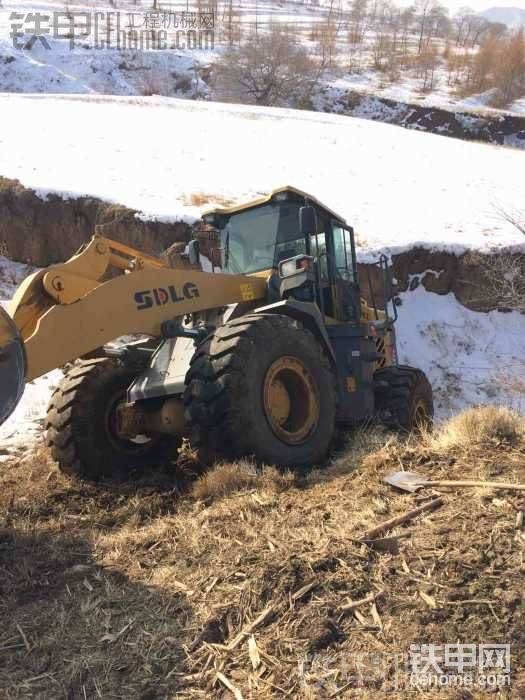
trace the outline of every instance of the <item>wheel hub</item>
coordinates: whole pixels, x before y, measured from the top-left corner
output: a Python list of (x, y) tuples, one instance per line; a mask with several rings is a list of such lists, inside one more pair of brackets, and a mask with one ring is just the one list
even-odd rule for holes
[(126, 401), (126, 392), (119, 389), (111, 398), (106, 408), (105, 415), (105, 428), (107, 437), (114, 447), (122, 451), (127, 451), (131, 454), (135, 453), (139, 450), (151, 444), (151, 438), (144, 434), (139, 433), (132, 435), (122, 431), (121, 421), (119, 419), (119, 409)]
[(263, 390), (263, 401), (265, 413), (270, 426), (275, 435), (285, 443), (294, 445), (305, 441), (315, 428), (319, 419), (319, 392), (311, 373), (304, 363), (297, 358), (290, 356), (283, 356), (272, 363), (266, 374)]

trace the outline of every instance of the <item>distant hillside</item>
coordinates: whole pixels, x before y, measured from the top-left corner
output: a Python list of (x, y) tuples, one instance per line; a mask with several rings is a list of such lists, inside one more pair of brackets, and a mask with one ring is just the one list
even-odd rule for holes
[(516, 7), (492, 7), (480, 13), (481, 16), (492, 22), (498, 22), (506, 25), (510, 27), (514, 27), (525, 26), (525, 9), (521, 9)]

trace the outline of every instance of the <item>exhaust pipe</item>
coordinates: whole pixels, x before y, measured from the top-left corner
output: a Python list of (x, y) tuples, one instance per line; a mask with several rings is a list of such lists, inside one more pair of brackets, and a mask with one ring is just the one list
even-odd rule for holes
[(27, 363), (23, 340), (17, 327), (13, 320), (6, 310), (0, 306), (0, 425), (5, 422), (15, 409), (19, 402), (24, 392)]

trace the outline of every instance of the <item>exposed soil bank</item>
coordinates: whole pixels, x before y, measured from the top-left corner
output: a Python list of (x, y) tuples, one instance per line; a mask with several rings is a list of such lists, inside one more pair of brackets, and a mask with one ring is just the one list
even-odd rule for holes
[[(24, 187), (17, 181), (0, 178), (0, 253), (16, 261), (42, 267), (67, 259), (92, 235), (98, 225), (106, 236), (151, 254), (159, 254), (174, 243), (187, 241), (194, 235), (200, 239), (202, 253), (210, 257), (210, 247), (217, 245), (204, 233), (192, 230), (191, 226), (182, 222), (171, 223), (145, 222), (136, 217), (137, 211), (118, 205), (108, 204), (92, 197), (64, 200), (55, 195), (45, 200), (38, 197), (33, 190)], [(402, 291), (421, 284), (429, 291), (439, 294), (453, 293), (464, 306), (474, 310), (485, 311), (504, 306), (502, 299), (488, 291), (490, 286), (487, 273), (493, 274), (491, 266), (487, 266), (488, 256), (473, 252), (460, 255), (417, 247), (392, 256), (393, 270), (397, 291)], [(374, 295), (380, 307), (383, 293), (382, 275), (374, 265), (360, 264), (359, 271), (363, 295), (370, 301)], [(513, 267), (518, 269), (525, 281), (525, 254), (505, 254)]]
[(412, 103), (406, 103), (349, 90), (336, 101), (327, 102), (326, 111), (344, 114), (402, 126), (406, 128), (420, 130), (461, 139), (479, 141), (525, 149), (525, 118), (507, 114), (481, 114), (465, 111), (449, 111), (442, 108), (423, 106)]
[[(428, 291), (442, 295), (452, 293), (462, 305), (474, 311), (507, 310), (509, 302), (507, 292), (511, 291), (510, 284), (500, 283), (494, 278), (500, 274), (503, 267), (514, 270), (525, 281), (525, 254), (500, 251), (497, 255), (486, 255), (473, 251), (458, 255), (444, 251), (416, 247), (404, 252), (392, 256), (393, 276), (395, 283), (394, 288), (398, 293), (417, 287), (420, 283)], [(369, 301), (374, 294), (379, 306), (383, 292), (383, 280), (378, 268), (373, 265), (359, 264), (360, 281), (363, 294)], [(503, 255), (505, 265), (501, 264)]]
[(96, 226), (102, 226), (103, 235), (151, 254), (158, 254), (175, 242), (189, 240), (191, 227), (182, 222), (169, 224), (139, 220), (137, 212), (126, 207), (105, 203), (96, 198), (86, 197), (65, 200), (57, 196), (50, 196), (45, 200), (37, 196), (33, 190), (23, 187), (19, 182), (0, 177), (0, 253), (14, 260), (41, 267), (65, 260), (77, 251), (79, 247), (93, 235)]

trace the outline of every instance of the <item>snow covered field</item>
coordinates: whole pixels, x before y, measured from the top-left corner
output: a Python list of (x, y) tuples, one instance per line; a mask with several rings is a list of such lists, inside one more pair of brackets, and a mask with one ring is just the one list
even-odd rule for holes
[(355, 226), (361, 256), (378, 249), (398, 251), (417, 244), (457, 251), (523, 244), (523, 237), (496, 213), (498, 208), (513, 211), (523, 206), (524, 153), (511, 149), (456, 140), (364, 120), (310, 112), (186, 101), (166, 98), (124, 98), (93, 96), (40, 96), (0, 95), (0, 111), (3, 127), (0, 136), (0, 173), (42, 191), (93, 195), (138, 209), (147, 217), (170, 220), (197, 217), (203, 207), (191, 204), (195, 201), (213, 203), (256, 197), (286, 183), (311, 192)]
[[(0, 92), (135, 95), (166, 94), (205, 100), (209, 94), (208, 86), (199, 77), (197, 67), (205, 64), (213, 57), (213, 52), (200, 50), (120, 50), (115, 47), (94, 49), (95, 40), (101, 43), (107, 17), (115, 17), (115, 9), (108, 4), (49, 2), (34, 0), (19, 0), (0, 4)], [(101, 29), (97, 37), (93, 29), (88, 36), (77, 37), (73, 49), (65, 35), (68, 20), (64, 13), (67, 8), (74, 12), (86, 12), (92, 23), (95, 12), (99, 12)], [(16, 45), (23, 46), (30, 36), (14, 39), (11, 35), (14, 26), (19, 31), (31, 30), (32, 25), (27, 13), (38, 13), (43, 30), (48, 32), (35, 42), (30, 50), (23, 50)], [(53, 12), (63, 13), (56, 19), (63, 26), (57, 38), (53, 36)], [(86, 22), (80, 17), (75, 20), (79, 33)], [(10, 19), (12, 14), (21, 18), (18, 24)], [(138, 17), (142, 16), (142, 10), (135, 8)], [(122, 10), (122, 22), (126, 21), (127, 16)]]
[(525, 316), (517, 312), (505, 313), (494, 311), (487, 313), (474, 312), (461, 305), (452, 294), (442, 296), (427, 292), (420, 286), (401, 295), (402, 304), (396, 329), (400, 362), (421, 367), (426, 373), (433, 387), (437, 418), (446, 418), (471, 405), (486, 404), (507, 405), (525, 411), (525, 358), (522, 350), (525, 345)]
[(360, 72), (348, 73), (340, 71), (324, 81), (326, 86), (325, 99), (337, 102), (338, 98), (350, 91), (355, 91), (361, 94), (372, 95), (404, 103), (415, 104), (422, 107), (439, 108), (454, 112), (465, 111), (486, 116), (508, 113), (520, 116), (525, 115), (525, 97), (514, 101), (505, 109), (497, 109), (489, 105), (491, 99), (494, 95), (492, 90), (466, 97), (460, 97), (457, 93), (456, 88), (448, 84), (446, 69), (440, 67), (436, 70), (435, 87), (430, 91), (422, 91), (422, 80), (415, 77), (405, 76), (394, 82), (389, 82), (380, 72), (369, 69)]
[[(108, 0), (86, 0), (75, 2), (60, 0), (4, 0), (0, 5), (0, 92), (137, 95), (164, 95), (206, 100), (213, 96), (212, 89), (200, 76), (201, 71), (213, 65), (227, 44), (224, 33), (228, 4), (219, 2), (215, 22), (214, 46), (190, 47), (184, 38), (173, 47), (152, 49), (144, 46), (138, 51), (125, 48), (123, 42), (116, 43), (117, 12), (121, 13), (118, 22), (125, 37), (130, 21), (144, 36), (151, 22), (151, 3), (142, 3), (137, 0), (121, 0), (113, 7)], [(423, 92), (423, 80), (405, 72), (391, 83), (383, 72), (371, 68), (374, 31), (369, 31), (355, 67), (349, 71), (348, 67), (356, 63), (356, 56), (352, 55), (348, 41), (348, 17), (342, 17), (336, 42), (338, 58), (322, 80), (323, 102), (332, 98), (335, 104), (340, 95), (350, 90), (423, 106), (497, 114), (503, 111), (519, 115), (525, 114), (525, 96), (509, 105), (505, 111), (486, 106), (491, 96), (490, 92), (463, 98), (457, 94), (457, 86), (449, 84), (447, 70), (442, 60), (436, 68), (432, 92)], [(292, 0), (242, 0), (238, 5), (240, 14), (235, 21), (242, 31), (246, 32), (257, 22), (258, 30), (265, 33), (272, 23), (292, 26), (309, 53), (318, 52), (317, 42), (311, 40), (312, 28), (328, 19), (330, 4), (327, 0), (316, 5)], [(74, 49), (70, 48), (65, 29), (59, 30), (59, 39), (48, 34), (44, 37), (49, 49), (38, 40), (29, 52), (13, 47), (11, 12), (24, 16), (31, 12), (52, 18), (54, 12), (61, 13), (59, 21), (63, 26), (66, 11), (89, 14), (94, 25), (94, 13), (99, 13), (100, 32), (92, 30), (76, 40)], [(196, 10), (197, 2), (160, 2), (161, 10), (172, 9), (179, 13), (185, 9)], [(109, 17), (111, 48), (93, 48), (104, 34)], [(176, 30), (171, 26), (166, 26), (168, 44), (173, 44)], [(75, 19), (77, 31), (81, 32), (84, 19)], [(417, 36), (413, 35), (410, 40), (417, 43)]]

